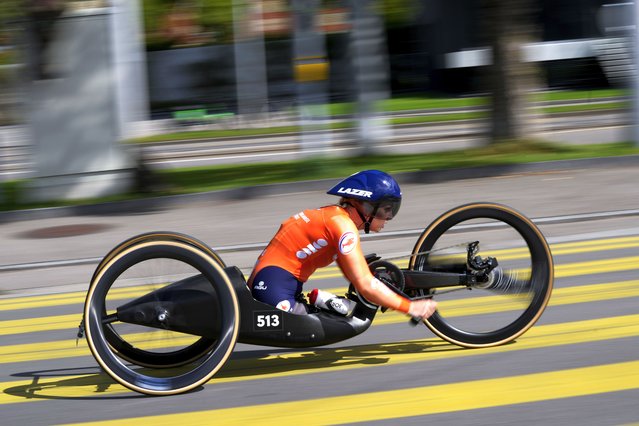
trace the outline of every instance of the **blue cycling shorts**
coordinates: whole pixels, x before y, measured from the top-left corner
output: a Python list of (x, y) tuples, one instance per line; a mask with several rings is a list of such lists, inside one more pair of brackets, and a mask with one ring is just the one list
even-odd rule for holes
[(286, 311), (291, 311), (302, 292), (303, 282), (300, 281), (289, 272), (277, 266), (267, 266), (259, 271), (253, 278), (252, 294), (255, 299), (262, 302)]

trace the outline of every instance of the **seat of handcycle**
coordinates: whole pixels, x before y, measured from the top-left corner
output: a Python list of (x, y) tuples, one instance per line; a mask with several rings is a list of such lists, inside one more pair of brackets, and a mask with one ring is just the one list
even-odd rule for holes
[(240, 327), (238, 341), (243, 343), (281, 347), (309, 347), (325, 345), (341, 341), (360, 334), (369, 328), (377, 311), (358, 302), (352, 316), (347, 317), (324, 311), (302, 315), (298, 315), (286, 312), (254, 299), (241, 270), (234, 265), (223, 269), (235, 290), (240, 308)]

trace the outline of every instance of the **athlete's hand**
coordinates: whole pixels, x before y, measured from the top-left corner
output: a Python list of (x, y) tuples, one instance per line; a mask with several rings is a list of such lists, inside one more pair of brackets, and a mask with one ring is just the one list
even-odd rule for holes
[(437, 304), (434, 300), (428, 299), (422, 300), (412, 301), (410, 305), (408, 314), (412, 317), (416, 319), (425, 319), (429, 317), (434, 313), (437, 308)]

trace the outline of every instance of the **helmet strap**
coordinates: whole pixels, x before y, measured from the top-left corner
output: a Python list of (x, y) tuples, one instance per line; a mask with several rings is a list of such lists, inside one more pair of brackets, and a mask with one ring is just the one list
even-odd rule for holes
[(378, 210), (380, 205), (380, 203), (376, 203), (374, 206), (374, 208), (368, 220), (365, 224), (365, 233), (368, 234), (370, 230), (370, 227), (371, 223), (376, 216)]
[(361, 219), (363, 223), (364, 227), (365, 234), (368, 234), (370, 231), (370, 227), (371, 223), (369, 218), (368, 220), (361, 211), (360, 213), (360, 210), (353, 206), (357, 212)]
[(359, 209), (352, 204), (348, 203), (357, 213), (362, 221), (362, 223), (364, 226), (364, 231), (367, 235), (370, 232), (371, 228), (371, 224), (370, 220), (365, 217), (363, 213), (359, 211)]
[(369, 234), (370, 230), (371, 223), (372, 221), (375, 217), (379, 207), (379, 203), (376, 203), (372, 212), (370, 216), (367, 218), (358, 210), (360, 209), (356, 209), (362, 220), (363, 221), (365, 234)]
[(367, 218), (356, 206), (350, 203), (347, 203), (352, 207), (353, 207), (358, 214), (364, 226), (364, 230), (365, 234), (369, 234), (372, 221), (374, 219), (379, 207), (380, 203), (376, 203), (373, 210), (371, 215)]

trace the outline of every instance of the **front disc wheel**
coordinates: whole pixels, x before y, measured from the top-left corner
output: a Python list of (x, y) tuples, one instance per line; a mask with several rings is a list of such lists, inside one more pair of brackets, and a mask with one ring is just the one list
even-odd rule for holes
[[(406, 291), (414, 298), (433, 297), (438, 303), (438, 310), (424, 322), (438, 336), (455, 344), (466, 347), (485, 347), (501, 345), (515, 339), (531, 327), (538, 320), (548, 303), (553, 285), (553, 262), (549, 246), (538, 228), (522, 214), (506, 206), (488, 203), (477, 203), (462, 206), (446, 212), (433, 222), (420, 236), (414, 248), (409, 266), (411, 270), (462, 273), (477, 273), (472, 266), (492, 259), (498, 265), (474, 284), (455, 287), (437, 288), (429, 291), (419, 290)], [(469, 263), (469, 247), (475, 247), (476, 251)]]

